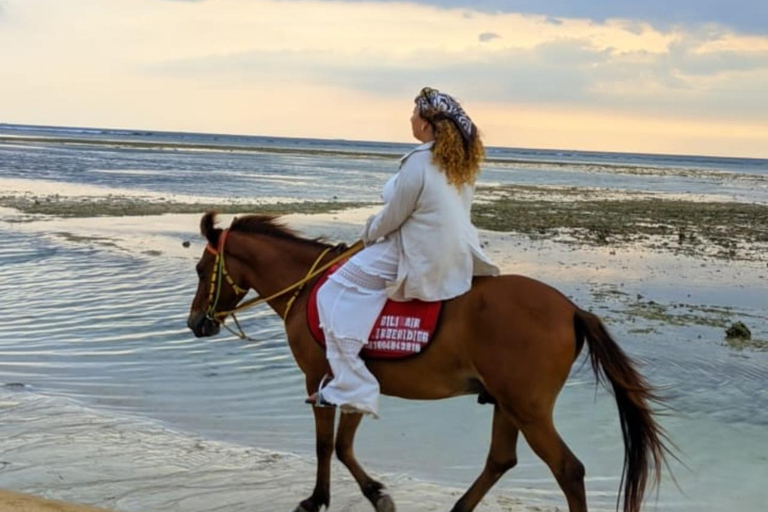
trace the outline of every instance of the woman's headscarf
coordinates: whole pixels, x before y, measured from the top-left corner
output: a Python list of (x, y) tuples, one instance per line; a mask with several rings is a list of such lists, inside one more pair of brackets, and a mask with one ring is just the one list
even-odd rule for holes
[(477, 128), (457, 101), (451, 96), (436, 89), (425, 87), (415, 99), (415, 102), (422, 116), (429, 121), (433, 122), (442, 119), (449, 119), (456, 125), (465, 141), (470, 142), (476, 136)]

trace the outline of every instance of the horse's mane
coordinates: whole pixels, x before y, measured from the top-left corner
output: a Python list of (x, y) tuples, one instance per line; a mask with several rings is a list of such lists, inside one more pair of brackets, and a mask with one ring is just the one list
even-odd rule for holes
[(229, 230), (246, 233), (261, 234), (278, 238), (301, 242), (308, 243), (324, 247), (328, 245), (319, 239), (312, 239), (304, 238), (281, 222), (279, 215), (265, 215), (254, 214), (236, 218), (234, 218)]
[[(240, 217), (236, 217), (232, 222), (229, 228), (231, 232), (237, 232), (253, 234), (260, 234), (282, 239), (289, 240), (321, 247), (326, 247), (330, 246), (321, 239), (323, 238), (313, 239), (304, 238), (280, 221), (281, 215), (250, 214)], [(201, 230), (203, 235), (215, 246), (221, 230), (215, 227), (217, 212), (206, 212), (201, 221)]]

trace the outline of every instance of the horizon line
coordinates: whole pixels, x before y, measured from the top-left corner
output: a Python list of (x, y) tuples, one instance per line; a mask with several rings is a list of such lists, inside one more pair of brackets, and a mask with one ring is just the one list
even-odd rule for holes
[[(137, 135), (142, 132), (164, 134), (181, 134), (215, 136), (264, 138), (275, 139), (314, 140), (333, 142), (366, 143), (400, 145), (408, 146), (414, 143), (396, 141), (352, 139), (328, 137), (288, 136), (234, 133), (162, 130), (142, 128), (122, 128), (91, 126), (71, 125), (36, 124), (5, 122), (0, 122), (0, 128), (7, 127), (37, 128), (46, 129), (69, 129), (103, 131), (126, 132), (130, 135)], [(711, 158), (725, 160), (739, 160), (768, 161), (768, 154), (764, 157), (723, 155), (719, 154), (662, 153), (637, 152), (629, 151), (616, 151), (585, 149), (520, 147), (491, 145), (485, 145), (485, 149), (496, 149), (518, 151), (563, 152), (590, 154), (629, 155), (661, 157)]]

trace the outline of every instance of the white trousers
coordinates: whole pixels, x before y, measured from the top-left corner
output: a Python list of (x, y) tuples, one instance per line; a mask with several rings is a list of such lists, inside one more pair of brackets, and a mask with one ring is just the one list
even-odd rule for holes
[(317, 296), (319, 319), (326, 338), (326, 354), (333, 373), (333, 379), (319, 391), (323, 399), (340, 407), (342, 411), (362, 412), (378, 417), (378, 405), (380, 390), (378, 382), (358, 355), (368, 341), (370, 333), (387, 300), (386, 282), (396, 280), (398, 259), (396, 245), (386, 240), (364, 249), (354, 256), (329, 278), (319, 290)]

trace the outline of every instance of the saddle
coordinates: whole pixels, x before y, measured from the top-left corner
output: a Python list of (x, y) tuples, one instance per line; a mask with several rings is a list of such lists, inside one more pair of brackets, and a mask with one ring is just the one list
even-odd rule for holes
[[(398, 359), (410, 357), (420, 354), (435, 336), (439, 324), (443, 301), (427, 302), (416, 300), (401, 302), (388, 300), (370, 333), (368, 342), (361, 352), (362, 359)], [(320, 277), (311, 290), (307, 311), (307, 319), (311, 334), (321, 346), (325, 348), (325, 337), (320, 325), (317, 304), (317, 292), (320, 287), (342, 264), (330, 268)]]

